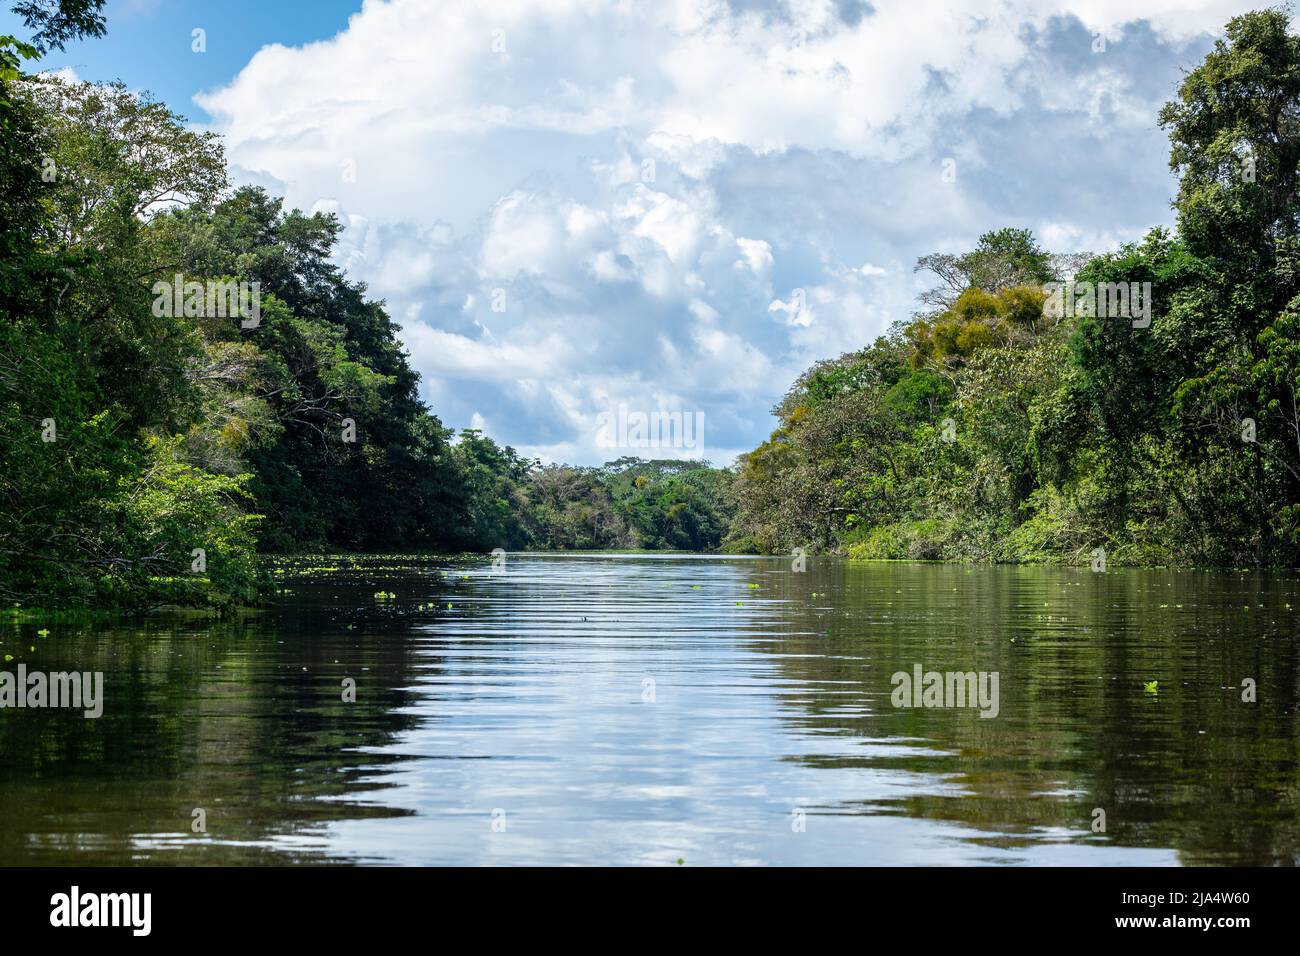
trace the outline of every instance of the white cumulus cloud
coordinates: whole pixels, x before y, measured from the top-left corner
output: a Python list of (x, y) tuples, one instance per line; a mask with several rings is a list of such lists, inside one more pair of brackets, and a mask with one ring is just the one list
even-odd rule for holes
[[(614, 456), (595, 440), (597, 416), (612, 407), (707, 414), (710, 446), (725, 455), (758, 443), (772, 425), (767, 411), (809, 362), (866, 344), (915, 305), (911, 262), (926, 251), (967, 249), (982, 231), (1009, 224), (1036, 227), (1049, 245), (1116, 244), (1168, 219), (1169, 176), (1154, 112), (1227, 19), (1251, 5), (1213, 0), (773, 0), (681, 0), (660, 4), (607, 0), (367, 0), (340, 35), (301, 47), (267, 46), (225, 86), (199, 96), (240, 180), (281, 193), (292, 207), (332, 209), (346, 225), (338, 261), (389, 303), (434, 410), (453, 426), (476, 426), (532, 454), (590, 462)], [(940, 178), (945, 159), (953, 159), (955, 183)]]

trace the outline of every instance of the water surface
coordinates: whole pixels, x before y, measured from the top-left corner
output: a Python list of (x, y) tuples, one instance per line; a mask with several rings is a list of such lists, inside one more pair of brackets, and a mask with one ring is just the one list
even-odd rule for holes
[[(114, 626), (27, 621), (0, 632), (4, 669), (103, 670), (106, 702), (100, 720), (61, 710), (0, 710), (0, 864), (280, 864), (294, 862), (413, 864), (1078, 864), (1093, 865), (1294, 864), (1300, 861), (1300, 688), (1294, 575), (879, 564), (811, 559), (799, 574), (788, 559), (634, 555), (510, 555), (499, 570), (488, 559), (328, 558), (289, 564), (274, 608), (222, 623), (161, 614)], [(895, 708), (892, 674), (924, 670), (998, 672), (999, 715), (989, 720), (970, 708)], [(1256, 702), (1242, 701), (1244, 679), (1256, 682)], [(206, 832), (192, 833), (196, 808), (206, 816)], [(355, 702), (344, 702), (344, 679), (355, 681)]]

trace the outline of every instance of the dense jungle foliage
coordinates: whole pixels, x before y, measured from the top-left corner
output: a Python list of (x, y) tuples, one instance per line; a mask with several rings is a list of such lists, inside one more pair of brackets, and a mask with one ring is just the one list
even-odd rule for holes
[[(798, 379), (775, 411), (780, 423), (768, 442), (742, 458), (733, 491), (739, 509), (730, 546), (772, 552), (808, 547), (868, 558), (1116, 561), (1145, 564), (1294, 567), (1300, 557), (1300, 200), (1300, 39), (1290, 34), (1285, 11), (1271, 10), (1238, 17), (1159, 115), (1171, 141), (1170, 165), (1179, 178), (1176, 234), (1155, 228), (1141, 241), (1096, 258), (1051, 256), (1024, 230), (1009, 228), (987, 233), (970, 254), (925, 256), (916, 267), (938, 278), (922, 313), (862, 350), (817, 364)], [(1103, 308), (1100, 300), (1053, 307), (1050, 282), (1149, 290), (1149, 322), (1132, 307)]]
[[(16, 7), (36, 33), (31, 44), (3, 37), (0, 82), (0, 456), (0, 596), (14, 603), (220, 603), (254, 599), (260, 587), (256, 551), (349, 550), (489, 550), (495, 547), (708, 549), (719, 545), (729, 517), (720, 494), (729, 474), (689, 463), (622, 460), (600, 468), (541, 467), (471, 430), (455, 436), (417, 397), (417, 380), (385, 308), (330, 262), (341, 228), (333, 216), (290, 210), (258, 188), (229, 189), (220, 141), (194, 131), (166, 106), (117, 85), (78, 83), (21, 71), (47, 47), (105, 31), (98, 0), (52, 0)], [(258, 289), (258, 304), (221, 296), (226, 283)]]
[[(100, 0), (40, 0), (15, 7), (34, 31), (31, 43), (0, 37), (0, 596), (14, 604), (226, 603), (253, 600), (263, 586), (257, 552), (627, 548), (846, 553), (853, 557), (1295, 566), (1300, 555), (1300, 46), (1277, 9), (1238, 17), (1161, 113), (1178, 182), (1176, 232), (1154, 228), (1142, 241), (1101, 256), (1053, 255), (1020, 227), (989, 231), (967, 255), (926, 255), (916, 267), (937, 279), (920, 312), (865, 348), (809, 368), (774, 411), (779, 424), (769, 440), (731, 467), (625, 458), (597, 467), (542, 466), (472, 429), (455, 434), (418, 398), (418, 380), (384, 306), (331, 262), (341, 226), (334, 216), (290, 210), (260, 188), (230, 188), (220, 140), (192, 129), (166, 106), (117, 84), (84, 84), (33, 72), (46, 49), (105, 32)], [(260, 290), (258, 309), (212, 307), (241, 283)]]

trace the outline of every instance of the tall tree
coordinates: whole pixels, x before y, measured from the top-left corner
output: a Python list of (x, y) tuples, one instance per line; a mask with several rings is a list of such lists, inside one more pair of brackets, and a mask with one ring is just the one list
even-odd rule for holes
[(66, 43), (77, 39), (103, 36), (106, 31), (105, 17), (100, 13), (106, 0), (20, 0), (13, 7), (13, 12), (22, 17), (26, 26), (36, 31), (30, 42), (41, 54), (51, 49), (64, 50)]

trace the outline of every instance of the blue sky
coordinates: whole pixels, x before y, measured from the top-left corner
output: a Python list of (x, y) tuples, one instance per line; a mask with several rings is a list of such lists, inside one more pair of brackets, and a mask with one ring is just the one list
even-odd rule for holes
[[(329, 38), (346, 28), (349, 16), (361, 9), (361, 0), (110, 0), (105, 9), (109, 27), (106, 37), (70, 44), (65, 52), (52, 51), (44, 62), (52, 68), (71, 67), (82, 79), (101, 81), (121, 79), (134, 88), (147, 90), (195, 122), (208, 119), (192, 100), (196, 93), (228, 83), (261, 47), (273, 43), (299, 45)], [(0, 13), (0, 33), (27, 36), (23, 23), (5, 7)], [(192, 51), (192, 30), (202, 27), (207, 33), (207, 53), (199, 55)]]
[[(769, 410), (808, 364), (864, 345), (913, 310), (921, 284), (911, 265), (923, 253), (967, 250), (983, 231), (1009, 225), (1030, 227), (1052, 252), (1103, 251), (1172, 221), (1167, 141), (1154, 116), (1231, 16), (1256, 4), (1205, 0), (692, 0), (647, 4), (595, 0), (326, 0), (110, 0), (108, 37), (49, 55), (46, 66), (150, 90), (194, 121), (222, 134), (235, 183), (259, 183), (300, 208), (334, 211), (346, 225), (338, 261), (389, 303), (433, 409), (452, 427), (473, 426), (542, 459), (595, 463), (623, 452), (602, 446), (599, 422), (615, 410), (705, 413), (704, 456), (720, 464), (765, 439), (773, 424)], [(207, 53), (191, 53), (191, 30), (206, 29)], [(23, 32), (4, 14), (0, 31)]]

